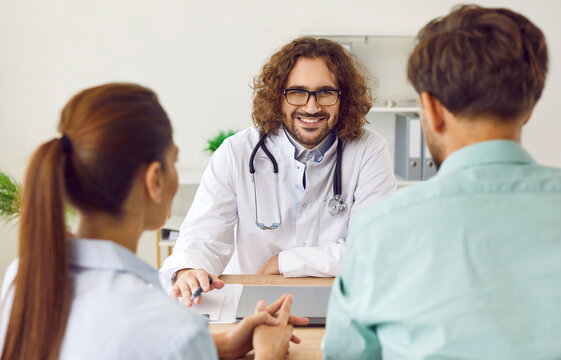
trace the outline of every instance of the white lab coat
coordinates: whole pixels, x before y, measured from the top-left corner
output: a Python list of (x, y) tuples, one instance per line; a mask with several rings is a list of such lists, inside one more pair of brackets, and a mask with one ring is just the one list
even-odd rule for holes
[[(282, 130), (276, 135), (269, 135), (264, 143), (276, 159), (279, 168), (278, 179), (281, 226), (274, 230), (261, 230), (256, 226), (254, 189), (249, 170), (250, 156), (259, 139), (259, 132), (254, 128), (249, 128), (225, 140), (213, 156), (204, 173), (192, 205), (180, 230), (180, 234), (172, 254), (164, 263), (160, 274), (162, 282), (169, 288), (170, 280), (173, 273), (182, 268), (203, 268), (215, 275), (225, 273), (254, 274), (267, 260), (278, 254), (280, 272), (286, 277), (313, 276), (334, 276), (339, 273), (344, 252), (349, 221), (358, 210), (394, 192), (397, 184), (394, 176), (390, 155), (385, 140), (376, 132), (366, 129), (358, 139), (344, 142), (341, 162), (342, 184), (342, 197), (348, 206), (344, 213), (334, 216), (329, 213), (327, 204), (333, 196), (333, 177), (335, 169), (337, 140), (326, 152), (322, 161), (318, 163), (309, 163), (305, 166), (294, 158), (295, 148)], [(261, 148), (255, 156), (255, 180), (257, 191), (259, 221), (269, 225), (278, 220), (272, 163)], [(306, 189), (302, 181), (305, 170)]]

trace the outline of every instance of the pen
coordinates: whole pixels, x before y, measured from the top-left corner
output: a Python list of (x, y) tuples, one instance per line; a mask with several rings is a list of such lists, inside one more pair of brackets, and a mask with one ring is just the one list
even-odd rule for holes
[[(203, 290), (202, 287), (199, 287), (193, 294), (190, 299), (191, 303), (192, 302), (200, 295)], [(213, 284), (212, 283), (212, 278), (213, 277), (209, 276), (209, 285)]]

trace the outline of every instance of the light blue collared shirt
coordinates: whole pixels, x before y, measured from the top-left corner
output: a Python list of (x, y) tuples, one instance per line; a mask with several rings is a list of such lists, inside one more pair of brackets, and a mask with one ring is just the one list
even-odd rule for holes
[(295, 148), (294, 158), (300, 162), (305, 165), (309, 161), (318, 163), (322, 161), (325, 153), (329, 150), (334, 143), (337, 137), (333, 132), (328, 135), (322, 142), (311, 149), (305, 147), (299, 143), (285, 130), (284, 131), (288, 139)]
[[(69, 269), (72, 288), (70, 312), (59, 359), (216, 359), (217, 355), (213, 341), (207, 329), (207, 321), (170, 298), (163, 291), (159, 282), (157, 270), (145, 263), (127, 249), (109, 241), (80, 239), (68, 241), (70, 250)], [(17, 271), (17, 259), (9, 267), (3, 282), (0, 342), (2, 346), (13, 300), (14, 289), (11, 285)]]
[(326, 332), (322, 345), (324, 359), (561, 359), (561, 169), (539, 166), (520, 145), (512, 141), (497, 140), (475, 144), (456, 151), (445, 160), (438, 174), (424, 183), (407, 188), (363, 210), (351, 223), (342, 272), (335, 281), (329, 304)]
[[(331, 133), (317, 145), (313, 148), (309, 149), (305, 147), (299, 143), (285, 130), (284, 131), (286, 136), (295, 149), (294, 158), (301, 163), (306, 167), (308, 162), (319, 163), (323, 161), (324, 155), (334, 144), (337, 137), (333, 132)], [(304, 189), (306, 186), (306, 174), (304, 170), (303, 175), (302, 182)]]

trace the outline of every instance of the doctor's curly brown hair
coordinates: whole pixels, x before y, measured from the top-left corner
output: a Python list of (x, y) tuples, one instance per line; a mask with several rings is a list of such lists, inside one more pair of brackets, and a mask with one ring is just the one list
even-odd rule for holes
[(255, 76), (252, 87), (254, 91), (252, 119), (254, 124), (262, 133), (273, 134), (283, 126), (283, 116), (281, 104), (283, 98), (282, 92), (291, 71), (295, 65), (299, 57), (312, 58), (324, 58), (329, 69), (334, 75), (338, 86), (342, 93), (340, 100), (339, 119), (335, 129), (338, 136), (342, 139), (356, 139), (362, 132), (363, 126), (367, 123), (366, 116), (373, 105), (374, 99), (372, 90), (369, 86), (369, 75), (365, 67), (358, 61), (354, 55), (347, 51), (339, 44), (331, 40), (308, 37), (302, 37), (294, 40), (272, 56), (264, 66), (260, 75)]

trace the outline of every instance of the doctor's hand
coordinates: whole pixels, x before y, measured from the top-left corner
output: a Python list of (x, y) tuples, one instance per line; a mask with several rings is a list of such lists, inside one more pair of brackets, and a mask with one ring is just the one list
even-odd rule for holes
[(257, 274), (271, 274), (275, 275), (280, 274), (278, 262), (278, 255), (276, 255), (271, 258), (263, 265), (261, 267), (256, 273)]
[[(302, 317), (290, 316), (290, 305), (292, 302), (292, 295), (285, 295), (267, 307), (264, 301), (259, 301), (253, 315), (246, 317), (235, 326), (232, 330), (221, 333), (213, 333), (212, 336), (216, 346), (218, 354), (220, 358), (237, 358), (242, 357), (254, 348), (256, 352), (255, 359), (259, 359), (258, 354), (271, 356), (271, 358), (284, 358), (289, 341), (296, 343), (300, 343), (300, 339), (292, 334), (292, 325), (308, 325), (308, 319)], [(261, 335), (257, 337), (256, 332), (262, 326), (268, 327), (262, 330)]]
[[(171, 291), (171, 296), (176, 299), (181, 296), (186, 306), (190, 307), (193, 303), (198, 304), (202, 301), (200, 294), (192, 303), (190, 297), (200, 288), (202, 288), (203, 293), (210, 291), (213, 289), (220, 289), (224, 286), (224, 282), (217, 277), (211, 275), (203, 269), (181, 269), (177, 274), (175, 283)], [(212, 284), (208, 281), (210, 276), (212, 279)]]

